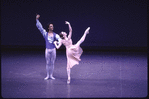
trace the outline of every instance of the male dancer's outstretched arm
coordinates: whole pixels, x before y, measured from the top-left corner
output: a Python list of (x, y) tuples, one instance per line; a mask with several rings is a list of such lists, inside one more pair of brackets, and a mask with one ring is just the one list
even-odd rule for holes
[(36, 17), (36, 25), (39, 30), (42, 34), (44, 36), (46, 36), (46, 32), (47, 33), (45, 29), (43, 27), (39, 20), (40, 15), (38, 14)]

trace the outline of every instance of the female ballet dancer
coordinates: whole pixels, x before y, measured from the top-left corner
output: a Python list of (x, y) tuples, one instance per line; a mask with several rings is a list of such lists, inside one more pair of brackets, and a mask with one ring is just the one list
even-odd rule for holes
[(56, 41), (54, 43), (57, 49), (59, 49), (62, 44), (66, 47), (67, 64), (67, 73), (68, 77), (67, 84), (71, 83), (70, 82), (70, 70), (74, 65), (78, 65), (79, 63), (79, 61), (81, 61), (80, 57), (83, 51), (81, 47), (80, 48), (80, 44), (84, 41), (87, 34), (89, 33), (90, 27), (87, 28), (84, 33), (80, 40), (76, 43), (77, 44), (72, 45), (72, 38), (71, 40), (72, 33), (72, 29), (70, 23), (67, 21), (65, 21), (65, 24), (68, 24), (69, 29), (69, 33), (68, 38), (66, 32), (62, 32), (59, 34), (62, 39), (59, 43)]

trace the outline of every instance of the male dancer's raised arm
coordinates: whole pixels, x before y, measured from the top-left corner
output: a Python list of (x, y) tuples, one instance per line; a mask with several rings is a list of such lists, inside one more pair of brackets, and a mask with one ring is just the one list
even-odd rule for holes
[(36, 25), (38, 29), (42, 34), (44, 36), (46, 36), (46, 32), (47, 33), (45, 29), (43, 27), (39, 20), (40, 15), (38, 14), (36, 17)]

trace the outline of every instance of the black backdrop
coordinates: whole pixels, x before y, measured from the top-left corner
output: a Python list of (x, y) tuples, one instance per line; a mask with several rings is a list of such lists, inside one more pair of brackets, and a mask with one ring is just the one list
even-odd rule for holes
[(46, 25), (49, 21), (54, 23), (54, 32), (59, 33), (62, 31), (66, 31), (68, 34), (68, 26), (64, 24), (66, 20), (70, 22), (72, 26), (73, 32), (72, 39), (74, 44), (80, 39), (84, 32), (87, 27), (91, 27), (90, 34), (86, 38), (84, 42), (81, 46), (93, 48), (94, 47), (113, 47), (117, 46), (122, 47), (147, 47), (147, 0), (1, 0), (1, 46), (40, 46), (45, 47), (45, 42), (42, 36), (36, 26), (36, 20), (35, 22), (36, 13), (40, 14), (40, 21), (46, 30)]

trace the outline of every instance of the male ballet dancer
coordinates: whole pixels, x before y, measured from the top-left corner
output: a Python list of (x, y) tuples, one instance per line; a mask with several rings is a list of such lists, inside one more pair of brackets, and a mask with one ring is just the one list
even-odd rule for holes
[(54, 65), (56, 57), (56, 49), (54, 44), (52, 43), (56, 40), (58, 40), (59, 43), (61, 39), (58, 34), (54, 33), (53, 31), (54, 27), (52, 23), (49, 23), (48, 25), (48, 29), (49, 31), (48, 32), (43, 28), (41, 22), (40, 24), (39, 19), (40, 15), (36, 15), (36, 25), (39, 30), (43, 36), (45, 40), (46, 44), (45, 55), (46, 63), (46, 67), (47, 75), (44, 79), (46, 80), (51, 79), (56, 79), (53, 77)]

